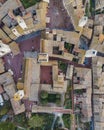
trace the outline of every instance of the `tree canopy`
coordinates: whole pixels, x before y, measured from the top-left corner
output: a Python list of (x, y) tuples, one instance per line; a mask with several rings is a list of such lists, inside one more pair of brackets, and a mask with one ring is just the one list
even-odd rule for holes
[(43, 99), (49, 98), (48, 97), (48, 93), (45, 91), (41, 91), (41, 93), (40, 97)]
[(37, 114), (35, 115), (30, 118), (28, 123), (30, 127), (35, 128), (39, 128), (37, 127), (41, 128), (44, 124), (44, 119), (38, 115)]
[(14, 124), (10, 122), (0, 122), (0, 130), (15, 130), (15, 128), (16, 128)]

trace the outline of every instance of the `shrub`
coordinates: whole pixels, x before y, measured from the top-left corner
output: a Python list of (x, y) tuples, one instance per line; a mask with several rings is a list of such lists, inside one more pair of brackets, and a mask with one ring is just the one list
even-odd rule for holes
[(48, 101), (47, 99), (41, 99), (40, 101), (42, 105), (47, 105)]
[(33, 116), (29, 119), (28, 123), (30, 127), (35, 128), (42, 128), (44, 124), (44, 118), (41, 117), (37, 114)]
[(41, 91), (41, 94), (40, 95), (41, 99), (45, 99), (48, 98), (48, 93), (45, 91)]
[(0, 113), (0, 117), (1, 116), (5, 115), (8, 111), (8, 109), (5, 105), (2, 109), (1, 107)]
[(56, 98), (59, 99), (61, 99), (61, 95), (60, 94), (56, 94)]

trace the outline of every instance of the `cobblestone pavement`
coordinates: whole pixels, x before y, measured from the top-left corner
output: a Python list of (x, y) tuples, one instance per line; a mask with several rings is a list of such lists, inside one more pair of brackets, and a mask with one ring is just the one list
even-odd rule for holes
[(50, 0), (49, 8), (48, 11), (47, 16), (51, 17), (50, 18), (50, 22), (51, 23), (47, 24), (47, 27), (51, 28), (55, 28), (67, 30), (73, 30), (73, 26), (71, 22), (71, 20), (67, 13), (67, 12), (64, 7), (63, 4), (62, 0)]

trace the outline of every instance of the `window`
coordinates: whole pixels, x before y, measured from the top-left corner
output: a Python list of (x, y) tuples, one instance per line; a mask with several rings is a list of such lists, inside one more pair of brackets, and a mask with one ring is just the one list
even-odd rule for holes
[(93, 51), (93, 54), (95, 54), (95, 51)]
[(59, 54), (59, 47), (57, 46), (53, 46), (53, 54)]
[(53, 35), (53, 40), (56, 41), (57, 39), (57, 35), (55, 35), (57, 34)]

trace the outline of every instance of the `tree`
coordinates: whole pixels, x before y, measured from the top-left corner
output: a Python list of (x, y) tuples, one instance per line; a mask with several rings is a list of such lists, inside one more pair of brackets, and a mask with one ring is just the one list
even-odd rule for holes
[(65, 42), (64, 46), (65, 50), (66, 48), (69, 52), (72, 46), (70, 43)]
[(40, 96), (43, 100), (44, 99), (48, 98), (48, 93), (45, 91), (41, 91)]
[(72, 109), (72, 100), (70, 99), (66, 99), (65, 104), (65, 108), (68, 109)]
[(14, 124), (10, 122), (0, 122), (0, 130), (15, 130), (15, 128), (16, 128)]
[(60, 69), (64, 72), (66, 72), (67, 68), (67, 63), (65, 63), (61, 61), (58, 62), (59, 69)]
[[(73, 119), (74, 118), (70, 116), (72, 115), (67, 114), (63, 114), (62, 118), (65, 126), (66, 128), (70, 129), (71, 125), (71, 120)], [(72, 119), (71, 119), (71, 118), (72, 118)]]
[(20, 125), (18, 126), (25, 127), (26, 129), (27, 125), (27, 119), (25, 113), (20, 113), (22, 114), (16, 115), (14, 117), (14, 123)]
[(40, 101), (42, 105), (46, 105), (48, 102), (48, 100), (46, 99), (41, 99)]
[(44, 124), (44, 119), (38, 115), (37, 114), (33, 116), (29, 119), (28, 123), (30, 127), (35, 128), (39, 127), (40, 129)]

